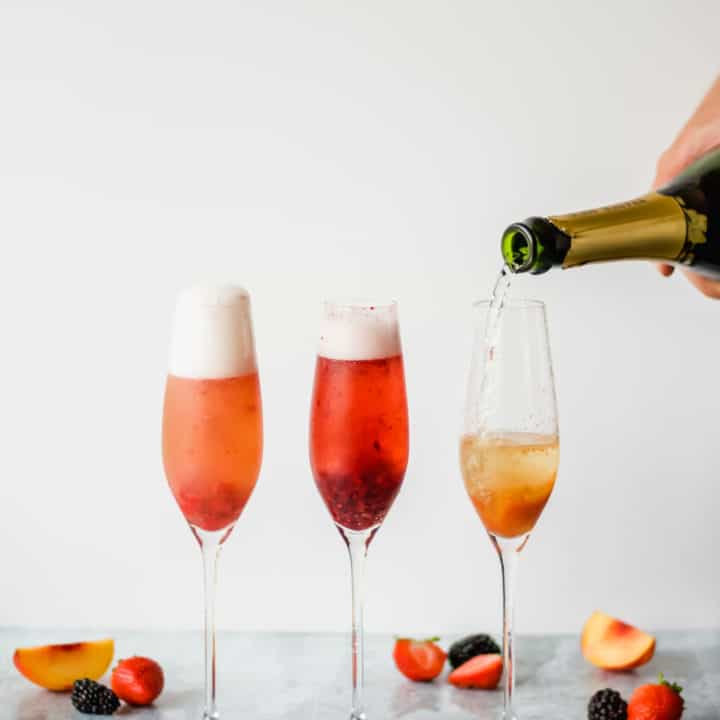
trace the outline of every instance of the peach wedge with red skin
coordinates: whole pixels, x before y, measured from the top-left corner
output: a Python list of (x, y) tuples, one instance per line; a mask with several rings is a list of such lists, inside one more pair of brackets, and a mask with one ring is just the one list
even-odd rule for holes
[(41, 646), (16, 649), (12, 660), (19, 672), (30, 681), (44, 688), (55, 691), (71, 690), (75, 680), (86, 678), (97, 680), (108, 670), (114, 654), (114, 643), (112, 639), (104, 640)]
[(628, 670), (644, 665), (653, 658), (656, 638), (620, 620), (596, 611), (591, 616), (586, 623), (582, 633), (581, 644), (583, 654), (588, 662), (602, 669), (619, 671)]

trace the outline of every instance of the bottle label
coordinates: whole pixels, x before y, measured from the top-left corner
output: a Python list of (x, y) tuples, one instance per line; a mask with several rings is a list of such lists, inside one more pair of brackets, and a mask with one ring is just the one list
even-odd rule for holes
[(680, 259), (684, 251), (687, 231), (686, 218), (682, 208), (675, 198), (657, 193), (651, 193), (637, 199), (610, 206), (572, 214), (548, 217), (550, 221), (572, 239), (563, 263), (566, 268), (603, 260), (638, 258), (674, 261)]

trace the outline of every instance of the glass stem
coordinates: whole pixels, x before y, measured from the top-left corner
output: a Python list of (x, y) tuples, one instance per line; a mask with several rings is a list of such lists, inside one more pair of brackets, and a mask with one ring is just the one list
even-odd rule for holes
[(217, 568), (219, 553), (224, 536), (223, 532), (210, 532), (199, 530), (194, 530), (201, 547), (203, 564), (204, 585), (205, 625), (204, 631), (205, 637), (204, 647), (205, 653), (205, 705), (203, 715), (203, 720), (216, 720), (219, 716), (216, 704), (216, 643), (215, 620), (215, 603), (217, 576)]
[(513, 698), (515, 679), (513, 636), (514, 631), (513, 627), (515, 603), (514, 598), (518, 562), (520, 552), (524, 546), (524, 542), (507, 541), (491, 536), (500, 560), (503, 590), (503, 656), (504, 678), (504, 710), (502, 716), (503, 720), (516, 720), (513, 704)]
[(364, 531), (352, 531), (340, 529), (348, 547), (351, 567), (352, 593), (352, 706), (350, 720), (366, 720), (363, 704), (364, 670), (364, 641), (363, 618), (364, 596), (364, 578), (368, 544), (372, 536), (372, 530)]

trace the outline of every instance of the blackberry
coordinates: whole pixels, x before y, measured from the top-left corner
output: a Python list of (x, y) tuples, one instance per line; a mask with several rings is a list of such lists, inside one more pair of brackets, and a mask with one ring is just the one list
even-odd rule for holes
[(448, 655), (449, 662), (453, 669), (457, 668), (475, 656), (485, 654), (501, 654), (500, 646), (488, 635), (483, 634), (469, 636), (457, 641), (451, 645)]
[(592, 697), (588, 705), (588, 720), (627, 720), (627, 704), (616, 690), (608, 689), (604, 689), (595, 693)]
[(73, 706), (79, 711), (86, 714), (101, 715), (111, 715), (120, 707), (120, 702), (116, 694), (111, 690), (103, 685), (86, 678), (74, 682), (71, 699)]

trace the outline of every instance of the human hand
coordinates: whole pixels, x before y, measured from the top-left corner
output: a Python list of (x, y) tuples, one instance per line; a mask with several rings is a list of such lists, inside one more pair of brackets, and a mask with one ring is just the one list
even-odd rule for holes
[[(689, 120), (671, 145), (659, 158), (653, 188), (662, 187), (686, 167), (710, 150), (720, 145), (720, 76), (719, 76)], [(720, 299), (720, 280), (714, 280), (690, 271), (683, 271), (687, 278), (701, 293), (711, 298)], [(657, 268), (666, 278), (674, 273), (674, 266), (661, 263)]]

